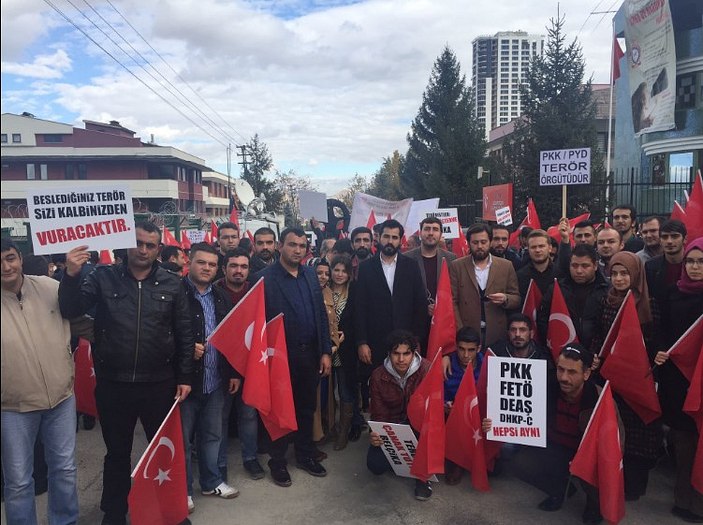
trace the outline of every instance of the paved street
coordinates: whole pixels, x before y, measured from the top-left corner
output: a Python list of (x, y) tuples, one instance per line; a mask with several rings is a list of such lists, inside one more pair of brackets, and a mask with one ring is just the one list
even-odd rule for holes
[[(290, 488), (276, 487), (268, 477), (254, 482), (243, 475), (237, 440), (231, 441), (230, 472), (234, 474), (233, 484), (241, 491), (238, 498), (230, 500), (201, 496), (196, 485), (195, 512), (190, 516), (193, 525), (244, 524), (256, 525), (357, 524), (376, 523), (406, 525), (429, 524), (490, 524), (523, 523), (547, 525), (551, 524), (580, 523), (585, 498), (581, 492), (572, 497), (560, 512), (548, 513), (537, 510), (536, 505), (544, 497), (542, 493), (506, 474), (490, 479), (492, 492), (484, 494), (473, 491), (466, 475), (459, 486), (448, 486), (440, 482), (434, 484), (434, 495), (428, 502), (414, 500), (412, 480), (386, 475), (377, 478), (366, 471), (365, 464), (367, 443), (365, 434), (359, 442), (353, 443), (344, 451), (334, 452), (330, 444), (323, 448), (330, 456), (324, 463), (330, 473), (324, 478), (315, 478), (293, 467), (289, 469), (294, 483)], [(99, 510), (102, 461), (104, 449), (99, 427), (91, 431), (80, 430), (78, 437), (78, 458), (81, 524), (98, 525), (102, 516)], [(623, 523), (628, 525), (682, 523), (671, 516), (673, 478), (671, 467), (663, 463), (652, 475), (648, 495), (644, 500), (627, 504), (627, 515)], [(145, 448), (146, 442), (141, 429), (135, 443), (134, 462)], [(40, 523), (46, 523), (46, 494), (38, 498)], [(265, 456), (260, 456), (260, 462), (265, 465)], [(3, 508), (2, 524), (6, 524)]]

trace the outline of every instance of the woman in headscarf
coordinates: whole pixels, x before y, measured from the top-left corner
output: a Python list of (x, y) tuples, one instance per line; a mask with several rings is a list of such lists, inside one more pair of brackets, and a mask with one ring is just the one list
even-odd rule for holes
[[(693, 464), (700, 433), (693, 419), (682, 411), (690, 383), (675, 364), (669, 360), (666, 352), (696, 322), (703, 322), (703, 249), (703, 237), (690, 242), (685, 250), (681, 276), (676, 287), (670, 289), (665, 298), (666, 303), (661, 306), (661, 324), (657, 332), (661, 339), (655, 361), (658, 366), (657, 372), (659, 387), (658, 391), (663, 414), (663, 420), (670, 428), (667, 440), (674, 452), (676, 468), (675, 498), (672, 513), (686, 521), (703, 523), (703, 495), (692, 486), (691, 479)], [(693, 342), (699, 346), (694, 348), (701, 352), (700, 344)]]
[[(621, 251), (612, 256), (608, 268), (611, 278), (611, 287), (606, 295), (601, 300), (595, 322), (591, 350), (597, 355), (628, 293), (632, 293), (645, 342), (648, 361), (653, 362), (655, 348), (651, 336), (653, 332), (653, 317), (643, 264), (638, 256), (630, 252)], [(639, 416), (617, 392), (613, 392), (625, 430), (625, 443), (623, 459), (626, 501), (636, 501), (646, 493), (649, 472), (655, 465), (662, 449), (663, 435), (661, 418), (646, 425)], [(603, 359), (608, 355), (604, 353)]]

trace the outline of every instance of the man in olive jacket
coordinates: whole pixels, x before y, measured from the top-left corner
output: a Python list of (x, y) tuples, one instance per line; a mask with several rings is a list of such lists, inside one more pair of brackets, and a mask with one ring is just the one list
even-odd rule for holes
[(59, 287), (59, 301), (62, 314), (69, 318), (76, 317), (95, 306), (95, 341), (93, 355), (97, 383), (95, 393), (103, 437), (107, 450), (104, 463), (101, 509), (104, 513), (103, 525), (126, 524), (127, 500), (130, 488), (131, 455), (134, 430), (137, 420), (141, 420), (147, 439), (151, 440), (166, 416), (176, 397), (182, 401), (189, 395), (192, 380), (194, 345), (188, 304), (179, 276), (160, 268), (156, 260), (161, 246), (161, 231), (154, 223), (144, 222), (136, 226), (136, 248), (128, 249), (127, 264), (98, 267), (80, 284), (80, 268), (90, 258), (86, 246), (77, 247), (67, 254), (66, 272)]

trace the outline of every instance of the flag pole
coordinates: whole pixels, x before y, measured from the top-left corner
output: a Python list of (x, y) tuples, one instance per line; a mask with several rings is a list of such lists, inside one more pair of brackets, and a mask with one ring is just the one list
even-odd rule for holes
[(614, 70), (615, 49), (616, 35), (613, 33), (611, 40), (610, 88), (609, 99), (609, 108), (608, 127), (606, 161), (606, 171), (605, 206), (605, 214), (607, 218), (610, 211), (609, 209), (610, 193), (610, 174), (611, 162), (612, 140), (612, 116), (613, 110)]

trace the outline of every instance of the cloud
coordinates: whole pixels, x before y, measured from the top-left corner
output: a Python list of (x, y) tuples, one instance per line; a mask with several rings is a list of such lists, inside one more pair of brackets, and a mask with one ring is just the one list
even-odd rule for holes
[(21, 77), (31, 77), (39, 79), (58, 79), (62, 77), (65, 72), (72, 70), (72, 61), (64, 50), (60, 49), (51, 55), (40, 55), (35, 58), (32, 63), (24, 63), (2, 62), (1, 67), (1, 73), (15, 75)]

